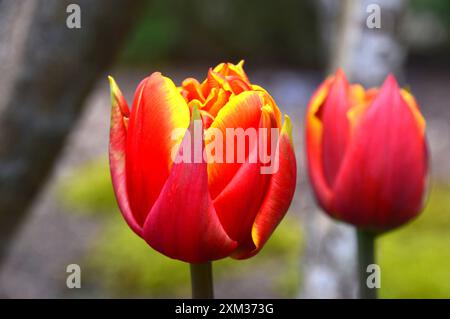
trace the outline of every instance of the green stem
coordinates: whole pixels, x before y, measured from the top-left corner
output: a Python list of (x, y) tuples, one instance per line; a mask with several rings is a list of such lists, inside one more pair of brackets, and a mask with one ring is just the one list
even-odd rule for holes
[(214, 297), (213, 289), (212, 266), (211, 262), (205, 262), (207, 263), (195, 264), (190, 264), (191, 279), (192, 291), (192, 299), (213, 299)]
[(377, 299), (377, 288), (369, 288), (367, 284), (367, 279), (368, 275), (367, 270), (367, 266), (371, 264), (375, 264), (375, 245), (376, 233), (366, 231), (358, 229), (357, 230), (358, 256), (359, 285), (359, 293), (361, 299)]

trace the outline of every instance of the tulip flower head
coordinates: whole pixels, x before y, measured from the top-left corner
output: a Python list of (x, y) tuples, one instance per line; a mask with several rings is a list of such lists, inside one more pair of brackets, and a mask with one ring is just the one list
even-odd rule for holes
[[(241, 64), (222, 63), (209, 71), (206, 79), (201, 83), (192, 78), (185, 79), (179, 88), (170, 79), (157, 72), (144, 79), (137, 88), (131, 111), (114, 80), (110, 77), (112, 106), (109, 155), (112, 180), (119, 207), (128, 225), (153, 248), (169, 257), (192, 263), (204, 262), (231, 256), (235, 258), (247, 258), (254, 255), (260, 250), (285, 214), (293, 197), (296, 181), (296, 165), (291, 136), (291, 124), (287, 115), (282, 126), (281, 113), (271, 96), (262, 88), (251, 83), (245, 73)], [(257, 143), (250, 143), (250, 136), (256, 137)], [(269, 167), (276, 167), (271, 172), (262, 172)], [(275, 143), (267, 142), (275, 139)]]
[(401, 225), (412, 219), (421, 211), (426, 187), (427, 175), (427, 150), (425, 132), (425, 121), (413, 96), (405, 90), (400, 88), (393, 76), (389, 75), (381, 88), (365, 90), (361, 85), (356, 84), (350, 85), (341, 70), (336, 75), (328, 78), (316, 91), (309, 104), (306, 121), (306, 146), (309, 175), (318, 203), (330, 216), (364, 229), (377, 232), (385, 231)]

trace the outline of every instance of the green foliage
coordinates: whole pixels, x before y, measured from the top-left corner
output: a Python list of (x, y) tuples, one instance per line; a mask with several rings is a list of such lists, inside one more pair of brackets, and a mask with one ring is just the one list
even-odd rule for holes
[(382, 236), (379, 241), (379, 260), (382, 272), (381, 283), (382, 281), (381, 296), (385, 298), (450, 298), (450, 251), (449, 247), (450, 239), (450, 188), (442, 185), (436, 185), (432, 189), (426, 209), (415, 221), (398, 230)]
[(447, 0), (412, 0), (411, 3), (413, 10), (418, 11), (425, 11), (433, 13), (438, 19), (447, 25), (450, 25), (450, 2)]
[(320, 53), (315, 10), (312, 2), (283, 0), (273, 1), (249, 0), (245, 1), (237, 0), (222, 1), (196, 0), (189, 1), (177, 0), (154, 0), (142, 12), (141, 21), (126, 45), (121, 60), (128, 64), (143, 64), (180, 59), (193, 61), (205, 60), (216, 63), (226, 60), (238, 61), (242, 58), (265, 64), (268, 60), (282, 63), (309, 64), (316, 61)]
[(79, 168), (59, 185), (58, 189), (59, 195), (66, 204), (80, 212), (89, 214), (108, 213), (117, 207), (116, 203), (109, 170), (107, 158), (102, 158), (88, 163)]
[(182, 28), (177, 13), (180, 14), (178, 9), (169, 1), (156, 0), (149, 3), (141, 13), (142, 14), (141, 21), (128, 41), (122, 54), (122, 61), (127, 64), (133, 65), (142, 64), (148, 64), (155, 61), (162, 60), (170, 54), (182, 37)]
[(450, 50), (450, 32), (448, 32), (450, 29), (450, 1), (446, 0), (412, 0), (410, 3), (413, 12), (419, 14), (429, 14), (437, 24), (442, 26), (444, 30), (448, 31), (444, 33), (444, 40), (442, 44), (437, 47), (433, 48), (428, 48), (422, 52), (422, 55), (427, 56), (433, 56), (436, 61), (436, 58), (440, 58), (439, 61), (446, 62), (448, 61), (448, 54)]

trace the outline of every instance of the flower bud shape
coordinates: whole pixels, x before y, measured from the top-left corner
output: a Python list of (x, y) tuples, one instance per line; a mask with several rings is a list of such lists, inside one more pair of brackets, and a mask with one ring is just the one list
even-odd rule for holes
[(306, 149), (309, 175), (318, 203), (331, 217), (370, 231), (381, 232), (400, 226), (413, 218), (421, 211), (426, 190), (428, 163), (427, 146), (425, 132), (425, 121), (413, 96), (407, 91), (399, 87), (394, 76), (389, 75), (380, 89), (365, 90), (360, 84), (349, 84), (343, 72), (339, 70), (335, 75), (328, 78), (316, 91), (309, 103), (306, 120)]
[[(114, 80), (110, 77), (112, 103), (109, 154), (113, 186), (121, 213), (132, 230), (156, 250), (169, 257), (191, 263), (199, 263), (231, 256), (238, 259), (251, 257), (261, 249), (288, 210), (296, 185), (296, 164), (291, 135), (291, 125), (289, 117), (285, 116), (283, 125), (280, 110), (266, 90), (250, 82), (243, 69), (243, 61), (238, 64), (223, 63), (210, 70), (202, 83), (193, 78), (186, 78), (180, 87), (176, 87), (172, 80), (156, 72), (143, 80), (137, 88), (131, 110)], [(234, 143), (238, 137), (230, 135), (229, 129), (240, 130), (246, 134), (242, 140)], [(252, 131), (260, 143), (248, 143)], [(270, 160), (263, 156), (252, 156), (261, 152), (262, 145)], [(268, 173), (261, 173), (272, 165), (273, 170)], [(236, 160), (240, 155), (243, 160)]]

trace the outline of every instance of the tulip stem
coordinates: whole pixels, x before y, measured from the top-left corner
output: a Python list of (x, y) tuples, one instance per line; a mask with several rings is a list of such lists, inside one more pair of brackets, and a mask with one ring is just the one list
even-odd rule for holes
[(192, 291), (192, 299), (213, 299), (214, 297), (213, 289), (212, 266), (212, 262), (205, 262), (207, 263), (190, 264), (191, 279)]
[(377, 288), (373, 287), (369, 287), (368, 282), (368, 278), (371, 274), (367, 272), (368, 265), (375, 264), (375, 245), (376, 233), (371, 232), (363, 230), (357, 229), (358, 260), (359, 280), (359, 295), (361, 299), (377, 299)]

